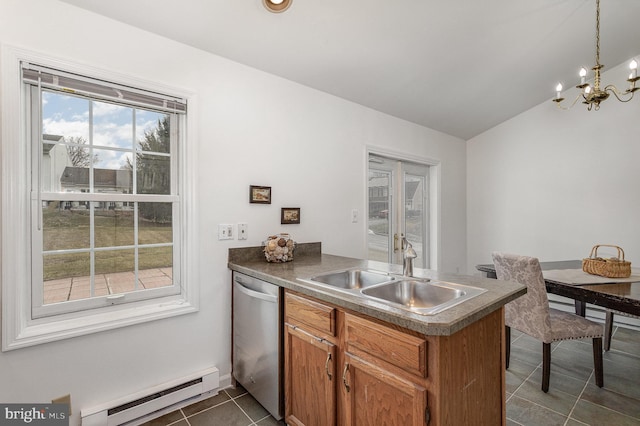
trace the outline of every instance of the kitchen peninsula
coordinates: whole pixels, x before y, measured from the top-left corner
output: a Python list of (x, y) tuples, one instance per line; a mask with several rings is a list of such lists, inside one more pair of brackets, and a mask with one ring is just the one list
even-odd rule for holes
[(284, 356), (285, 421), (290, 425), (337, 425), (380, 424), (417, 425), (506, 424), (504, 364), (504, 320), (503, 305), (525, 293), (525, 287), (515, 283), (421, 269), (415, 269), (414, 277), (481, 288), (486, 291), (434, 315), (424, 315), (363, 296), (357, 292), (346, 292), (311, 283), (308, 278), (333, 271), (352, 269), (373, 270), (400, 276), (400, 266), (321, 253), (321, 243), (298, 244), (293, 263), (266, 263), (261, 247), (230, 249), (228, 266), (232, 270), (279, 286), (282, 291)]

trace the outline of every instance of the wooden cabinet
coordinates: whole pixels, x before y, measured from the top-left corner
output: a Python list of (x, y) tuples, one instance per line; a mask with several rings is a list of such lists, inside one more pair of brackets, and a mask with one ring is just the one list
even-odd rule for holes
[(415, 426), (426, 425), (425, 420), (428, 415), (427, 408), (427, 392), (424, 386), (411, 380), (406, 379), (380, 367), (345, 352), (343, 381), (344, 389), (344, 425), (392, 425)]
[(287, 292), (285, 298), (285, 421), (291, 426), (330, 426), (336, 424), (336, 364), (337, 360), (335, 331), (336, 309), (321, 303)]
[(344, 420), (344, 425), (370, 425), (374, 424), (415, 426), (424, 425), (428, 416), (427, 407), (426, 375), (427, 371), (426, 354), (427, 343), (424, 337), (415, 335), (344, 312), (343, 370)]
[(336, 409), (336, 402), (334, 362), (336, 358), (335, 345), (291, 325), (287, 325), (285, 331), (286, 335), (285, 346), (285, 416), (286, 422), (290, 425), (303, 426), (318, 426), (335, 425)]
[(506, 424), (503, 357), (504, 327), (503, 310), (499, 309), (451, 336), (428, 336), (313, 299), (287, 290), (285, 295), (285, 421), (290, 425), (347, 426), (390, 425), (407, 426), (480, 424), (501, 425)]

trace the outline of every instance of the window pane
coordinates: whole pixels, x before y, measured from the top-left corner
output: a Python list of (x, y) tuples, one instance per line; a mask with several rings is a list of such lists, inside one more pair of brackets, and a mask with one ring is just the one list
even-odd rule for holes
[(127, 245), (133, 245), (135, 240), (134, 235), (134, 214), (133, 210), (127, 207), (121, 202), (94, 202), (95, 238), (95, 247), (111, 247)]
[(96, 277), (95, 279), (93, 295), (91, 293), (91, 276), (82, 276), (71, 279), (71, 286), (69, 298), (70, 301), (75, 300), (88, 299), (86, 298), (109, 295), (109, 292), (104, 277), (100, 276)]
[(67, 163), (71, 162), (71, 166), (81, 168), (87, 168), (98, 160), (94, 153), (92, 154), (85, 140), (72, 137), (64, 140), (69, 143), (66, 145)]
[(94, 166), (94, 193), (123, 193), (127, 194), (132, 193), (133, 187), (131, 167), (132, 161), (132, 153), (127, 153), (119, 151), (95, 149), (94, 152), (97, 160)]
[(116, 294), (128, 292), (136, 290), (135, 281), (135, 258), (133, 249), (127, 249), (123, 250), (101, 251), (95, 253), (96, 271), (96, 276), (102, 274), (106, 282), (110, 294)]
[(138, 110), (139, 128), (143, 131), (138, 136), (138, 148), (136, 170), (137, 193), (142, 194), (170, 194), (170, 157), (150, 154), (152, 153), (170, 153), (170, 119), (169, 115), (148, 111)]
[(57, 303), (89, 297), (90, 293), (90, 253), (70, 253), (68, 254), (45, 254), (43, 258), (44, 281), (43, 282), (43, 304)]
[(93, 101), (93, 143), (95, 146), (110, 147), (116, 147), (129, 150), (133, 150), (134, 146), (133, 121), (133, 109), (128, 107), (105, 102)]
[(64, 302), (69, 300), (72, 279), (68, 278), (61, 278), (63, 279), (44, 281), (43, 304), (48, 304)]
[(138, 149), (142, 151), (158, 152), (163, 153), (170, 153), (170, 117), (166, 114), (144, 110), (136, 110), (136, 139), (138, 142)]
[(138, 203), (138, 210), (139, 217), (138, 222), (138, 239), (139, 244), (148, 244), (171, 243), (173, 239), (172, 214), (172, 203)]
[(67, 254), (43, 254), (43, 261), (44, 281), (86, 276), (90, 275), (90, 253), (69, 253)]
[(89, 140), (89, 100), (83, 98), (60, 93), (42, 90), (42, 125), (43, 139), (47, 139), (48, 136), (52, 139), (58, 140), (62, 138), (67, 142), (84, 140), (85, 142)]
[(145, 289), (169, 286), (172, 286), (172, 278), (173, 272), (172, 265), (173, 251), (171, 246), (166, 247), (141, 248), (139, 251), (139, 280)]
[(94, 169), (103, 169), (118, 170), (125, 169), (130, 170), (132, 166), (132, 155), (131, 151), (121, 151), (105, 149), (96, 149), (94, 151)]
[(90, 187), (89, 176), (89, 169), (85, 166), (66, 166), (62, 172), (62, 174), (59, 178), (61, 192), (89, 192)]
[(43, 250), (45, 251), (88, 248), (90, 244), (90, 215), (84, 203), (73, 201), (45, 201), (42, 208), (43, 242)]
[(88, 167), (91, 162), (90, 151), (83, 146), (88, 144), (89, 136), (89, 101), (82, 98), (54, 92), (42, 91), (42, 169), (41, 182), (42, 190), (46, 192), (74, 192), (83, 187), (88, 187), (88, 174), (75, 168)]
[(137, 192), (140, 194), (159, 194), (166, 195), (170, 194), (170, 158), (166, 156), (162, 156), (149, 154), (137, 154), (137, 165), (136, 176)]

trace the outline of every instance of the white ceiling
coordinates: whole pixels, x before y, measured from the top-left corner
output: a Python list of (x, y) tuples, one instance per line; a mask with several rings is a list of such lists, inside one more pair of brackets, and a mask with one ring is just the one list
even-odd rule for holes
[[(577, 70), (583, 65), (589, 68), (595, 63), (595, 0), (294, 0), (289, 10), (280, 14), (268, 13), (259, 0), (64, 0), (68, 3), (311, 87), (466, 140), (536, 105), (552, 99), (557, 81), (563, 81), (566, 87), (577, 84)], [(601, 62), (609, 69), (640, 53), (640, 0), (601, 0)]]

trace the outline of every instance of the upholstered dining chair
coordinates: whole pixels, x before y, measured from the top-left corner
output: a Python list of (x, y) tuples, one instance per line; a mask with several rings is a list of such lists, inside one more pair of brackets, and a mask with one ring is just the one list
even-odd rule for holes
[(546, 288), (538, 258), (495, 252), (492, 255), (498, 279), (517, 282), (527, 287), (527, 293), (519, 298), (505, 305), (506, 357), (506, 369), (509, 365), (510, 349), (510, 329), (513, 328), (534, 338), (541, 341), (543, 345), (543, 356), (542, 389), (545, 393), (549, 391), (551, 351), (551, 342), (573, 339), (591, 338), (593, 342), (593, 351), (596, 386), (603, 387), (603, 359), (602, 346), (603, 326), (573, 313), (565, 312), (549, 307)]

